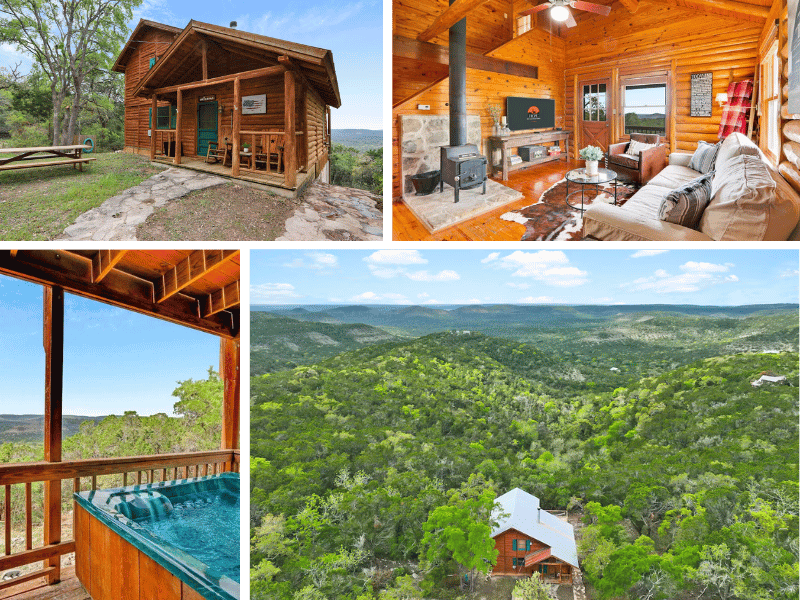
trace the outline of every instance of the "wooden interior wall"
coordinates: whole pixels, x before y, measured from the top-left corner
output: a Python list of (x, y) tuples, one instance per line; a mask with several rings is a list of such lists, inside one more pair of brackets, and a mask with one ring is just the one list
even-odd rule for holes
[[(713, 96), (726, 90), (729, 82), (753, 77), (758, 58), (758, 43), (763, 23), (699, 12), (658, 3), (642, 3), (634, 15), (615, 0), (610, 17), (604, 18), (593, 15), (580, 21), (578, 26), (569, 30), (566, 39), (566, 106), (568, 117), (564, 127), (573, 128), (580, 123), (580, 101), (576, 103), (577, 85), (583, 78), (608, 77), (612, 82), (613, 103), (617, 111), (616, 121), (612, 122), (612, 142), (622, 139), (623, 117), (618, 83), (625, 77), (657, 72), (665, 73), (674, 80), (670, 121), (675, 131), (670, 133), (671, 151), (692, 151), (700, 139), (716, 143), (722, 108), (712, 102), (712, 117), (690, 117), (690, 74), (700, 72), (713, 72)], [(582, 144), (579, 136), (573, 147), (576, 153)]]
[[(139, 82), (150, 69), (149, 60), (154, 57), (163, 53), (173, 39), (173, 34), (168, 32), (147, 27), (142, 30), (139, 36), (143, 42), (135, 44), (130, 58), (125, 69), (125, 145), (126, 149), (146, 148), (149, 153), (149, 138), (147, 134), (149, 98), (133, 98), (132, 93)], [(144, 108), (144, 125), (142, 128), (142, 108)], [(164, 101), (158, 105), (168, 105)]]
[[(505, 44), (488, 54), (493, 57), (516, 62), (539, 66), (539, 79), (527, 78), (471, 69), (467, 69), (467, 115), (480, 115), (483, 140), (491, 135), (493, 121), (487, 109), (488, 104), (500, 104), (505, 114), (505, 100), (507, 96), (555, 98), (557, 120), (564, 112), (564, 40), (541, 30), (535, 29)], [(399, 179), (400, 170), (399, 133), (400, 115), (416, 114), (425, 115), (448, 115), (449, 81), (445, 79), (428, 90), (393, 109), (393, 188), (392, 193), (394, 198), (400, 198), (402, 191)], [(393, 85), (402, 85), (402, 74), (393, 73)], [(418, 104), (430, 105), (431, 109), (422, 111), (416, 108)], [(471, 12), (466, 23), (474, 20)]]
[(781, 109), (780, 113), (781, 153), (779, 164), (779, 171), (795, 190), (800, 191), (800, 114), (793, 114), (788, 112), (788, 61), (789, 57), (788, 34), (788, 9), (786, 0), (775, 0), (773, 7), (773, 13), (779, 20), (779, 29), (778, 36), (781, 67)]

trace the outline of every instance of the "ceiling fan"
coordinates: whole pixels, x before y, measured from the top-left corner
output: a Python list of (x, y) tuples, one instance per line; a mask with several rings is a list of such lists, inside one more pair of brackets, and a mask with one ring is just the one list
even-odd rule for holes
[(573, 27), (577, 24), (569, 10), (569, 7), (580, 10), (591, 12), (605, 16), (609, 15), (611, 10), (610, 6), (596, 4), (580, 0), (548, 0), (550, 1), (538, 5), (531, 9), (517, 13), (522, 16), (536, 13), (551, 7), (550, 15), (553, 20), (564, 23), (568, 27)]

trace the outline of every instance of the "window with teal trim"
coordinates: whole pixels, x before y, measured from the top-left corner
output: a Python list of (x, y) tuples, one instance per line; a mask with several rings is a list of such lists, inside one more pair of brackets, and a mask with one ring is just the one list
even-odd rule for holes
[(518, 543), (516, 539), (512, 539), (512, 551), (517, 551), (518, 549)]
[(530, 551), (531, 549), (531, 541), (529, 540), (527, 540), (525, 541), (526, 551)]
[(512, 558), (512, 563), (513, 567), (517, 567), (517, 558)]
[(149, 67), (151, 70), (156, 61), (156, 57), (152, 57), (149, 61)]

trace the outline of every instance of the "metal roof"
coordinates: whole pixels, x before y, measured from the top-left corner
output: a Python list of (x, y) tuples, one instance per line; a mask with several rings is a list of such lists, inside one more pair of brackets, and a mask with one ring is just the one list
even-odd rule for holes
[[(576, 567), (578, 566), (578, 560), (573, 528), (570, 524), (542, 509), (538, 498), (518, 488), (516, 488), (495, 499), (496, 506), (492, 516), (498, 523), (491, 533), (492, 538), (508, 530), (514, 529), (549, 546), (553, 556)], [(504, 512), (506, 517), (499, 518)]]

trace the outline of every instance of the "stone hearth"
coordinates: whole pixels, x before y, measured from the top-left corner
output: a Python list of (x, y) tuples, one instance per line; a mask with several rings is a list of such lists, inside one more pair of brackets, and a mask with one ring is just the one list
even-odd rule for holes
[[(449, 115), (401, 115), (400, 120), (401, 168), (401, 180), (403, 184), (402, 198), (415, 195), (410, 176), (420, 173), (440, 169), (440, 147), (449, 145)], [(475, 144), (483, 152), (482, 146), (480, 116), (475, 115), (467, 115), (467, 143)], [(452, 188), (444, 186), (448, 189), (452, 192)]]

